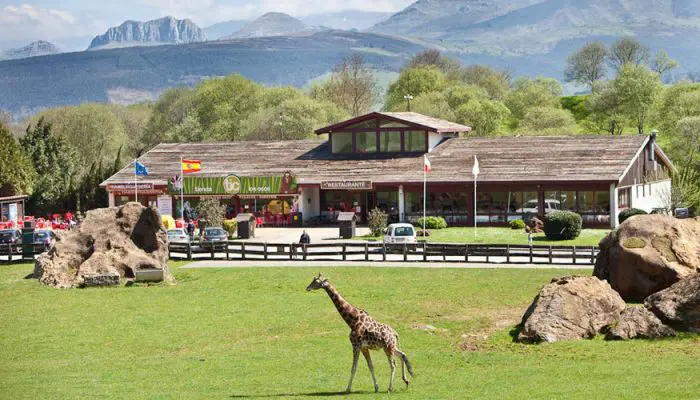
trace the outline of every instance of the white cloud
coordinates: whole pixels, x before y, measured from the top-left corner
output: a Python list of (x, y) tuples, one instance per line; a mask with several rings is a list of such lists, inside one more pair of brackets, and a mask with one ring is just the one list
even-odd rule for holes
[(29, 4), (22, 4), (17, 6), (9, 5), (0, 10), (0, 37), (7, 41), (26, 41), (42, 39), (49, 40), (60, 37), (84, 35), (90, 33), (96, 28), (93, 23), (85, 24), (79, 24), (77, 19), (70, 11), (43, 8)]

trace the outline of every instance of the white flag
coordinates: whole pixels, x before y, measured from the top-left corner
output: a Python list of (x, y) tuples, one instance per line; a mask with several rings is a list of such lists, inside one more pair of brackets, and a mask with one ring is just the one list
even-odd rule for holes
[(429, 173), (431, 170), (431, 165), (430, 160), (426, 157), (428, 156), (424, 155), (424, 171), (425, 173)]
[(472, 171), (472, 174), (476, 176), (477, 175), (480, 173), (479, 163), (477, 158), (475, 154), (474, 156), (474, 163)]

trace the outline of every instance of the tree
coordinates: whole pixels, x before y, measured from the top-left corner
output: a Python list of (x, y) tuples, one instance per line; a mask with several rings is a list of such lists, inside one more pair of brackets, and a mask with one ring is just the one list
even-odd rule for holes
[(64, 210), (74, 209), (76, 198), (75, 188), (80, 177), (77, 165), (78, 159), (78, 154), (65, 137), (57, 135), (53, 130), (51, 124), (40, 118), (36, 125), (28, 127), (25, 136), (20, 139), (20, 145), (31, 162), (37, 174), (34, 191), (29, 199), (29, 208), (38, 213), (45, 213)]
[(498, 71), (489, 66), (483, 65), (470, 65), (461, 70), (460, 77), (461, 81), (469, 85), (473, 85), (482, 88), (487, 94), (489, 99), (502, 101), (505, 97), (510, 87), (510, 72), (506, 70)]
[(23, 194), (31, 194), (34, 186), (34, 182), (36, 178), (36, 173), (30, 161), (22, 151), (20, 147), (6, 126), (0, 121), (0, 167), (0, 196), (9, 196)]
[(428, 49), (416, 54), (407, 62), (406, 68), (410, 69), (419, 68), (434, 67), (438, 69), (450, 80), (457, 79), (459, 75), (461, 66), (457, 60), (442, 55), (440, 51), (435, 49)]
[(545, 107), (535, 107), (529, 109), (521, 123), (517, 132), (521, 134), (532, 135), (565, 134), (570, 134), (576, 131), (576, 122), (572, 114), (567, 110), (557, 108)]
[(443, 73), (434, 67), (424, 68), (407, 69), (402, 71), (398, 80), (392, 83), (389, 87), (386, 98), (385, 109), (391, 111), (407, 111), (407, 101), (403, 96), (410, 95), (416, 98), (423, 93), (434, 91), (442, 91), (446, 86), (446, 80)]
[(636, 125), (639, 134), (644, 134), (644, 126), (647, 121), (649, 113), (654, 102), (661, 90), (661, 83), (659, 79), (659, 75), (653, 71), (649, 70), (646, 66), (628, 63), (621, 67), (615, 80), (612, 82), (614, 90), (616, 90), (620, 99), (620, 111), (630, 120)]
[(511, 124), (513, 128), (517, 128), (519, 121), (523, 119), (528, 110), (533, 107), (541, 107), (560, 108), (561, 106), (559, 98), (563, 92), (561, 85), (556, 79), (539, 77), (534, 80), (523, 76), (516, 81), (512, 90), (506, 95), (505, 104), (511, 112), (512, 119)]
[(626, 64), (633, 64), (640, 65), (648, 63), (649, 55), (649, 49), (634, 38), (628, 37), (623, 37), (614, 42), (611, 46), (608, 52), (608, 60), (610, 65), (614, 70), (618, 71)]
[(369, 112), (379, 96), (379, 89), (374, 72), (366, 62), (363, 56), (357, 53), (353, 53), (352, 55), (345, 58), (335, 65), (329, 81), (324, 85), (314, 90), (315, 94), (322, 99), (329, 100), (354, 117)]
[(197, 209), (200, 216), (204, 218), (207, 222), (207, 226), (214, 227), (221, 227), (225, 218), (225, 213), (226, 207), (217, 199), (205, 198), (199, 202)]
[(607, 55), (607, 50), (602, 42), (596, 41), (585, 45), (584, 47), (570, 55), (567, 60), (567, 64), (565, 72), (566, 81), (589, 85), (593, 90), (595, 82), (605, 77), (605, 59)]
[(457, 112), (458, 122), (464, 124), (471, 126), (473, 134), (480, 136), (486, 136), (496, 134), (511, 113), (508, 109), (502, 102), (485, 99), (483, 100), (471, 100), (458, 108)]
[(679, 67), (678, 62), (670, 58), (667, 52), (663, 50), (659, 50), (656, 54), (652, 66), (652, 70), (659, 74), (662, 77), (667, 73), (672, 70)]
[(456, 121), (456, 116), (453, 109), (449, 103), (445, 92), (438, 92), (434, 91), (432, 92), (424, 93), (415, 98), (412, 104), (411, 109), (416, 112), (436, 118), (451, 121)]
[(124, 149), (126, 154), (130, 157), (139, 157), (152, 146), (146, 145), (146, 135), (148, 124), (152, 114), (151, 105), (147, 103), (141, 103), (128, 106), (113, 104), (109, 106), (114, 115), (120, 120), (127, 138), (127, 145)]
[(586, 101), (587, 109), (591, 112), (586, 122), (587, 127), (595, 131), (606, 132), (612, 135), (622, 135), (626, 123), (626, 119), (621, 109), (622, 100), (619, 95), (613, 84), (609, 83), (599, 85), (595, 92)]
[(171, 133), (179, 125), (185, 122), (188, 117), (196, 119), (195, 104), (195, 93), (192, 89), (186, 88), (175, 88), (166, 90), (153, 105), (151, 113), (143, 139), (142, 145), (144, 149), (149, 149), (160, 143), (175, 140), (171, 137)]

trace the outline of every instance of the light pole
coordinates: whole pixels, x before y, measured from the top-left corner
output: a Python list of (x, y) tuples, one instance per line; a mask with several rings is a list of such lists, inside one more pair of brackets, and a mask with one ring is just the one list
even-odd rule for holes
[(404, 99), (407, 100), (407, 111), (411, 112), (410, 111), (410, 102), (413, 98), (413, 96), (409, 94), (408, 94), (404, 96)]

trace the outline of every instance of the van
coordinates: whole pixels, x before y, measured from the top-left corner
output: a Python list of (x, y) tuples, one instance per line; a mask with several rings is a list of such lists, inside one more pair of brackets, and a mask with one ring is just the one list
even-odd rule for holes
[(389, 225), (385, 230), (383, 239), (384, 243), (416, 243), (416, 233), (415, 229), (411, 224), (405, 223), (395, 223)]

